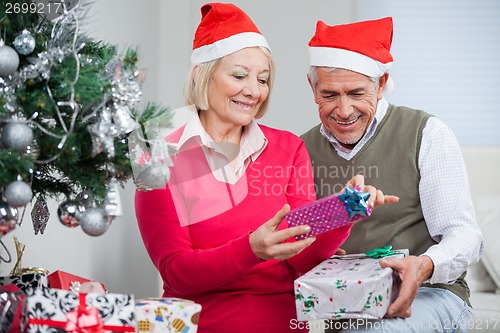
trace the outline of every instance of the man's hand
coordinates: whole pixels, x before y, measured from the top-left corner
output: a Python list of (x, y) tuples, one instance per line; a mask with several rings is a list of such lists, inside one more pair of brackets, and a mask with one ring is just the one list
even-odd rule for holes
[(388, 258), (380, 261), (380, 265), (383, 267), (390, 267), (396, 272), (397, 272), (402, 282), (398, 297), (394, 301), (389, 307), (387, 312), (386, 317), (397, 317), (406, 318), (411, 316), (411, 305), (417, 294), (419, 286), (432, 275), (434, 267), (432, 260), (427, 256), (410, 256), (403, 258)]
[(364, 175), (355, 175), (346, 185), (354, 188), (358, 187), (363, 192), (369, 192), (370, 196), (367, 201), (368, 205), (373, 208), (386, 204), (393, 204), (399, 202), (399, 197), (392, 195), (384, 195), (382, 191), (377, 189), (373, 186), (364, 184)]

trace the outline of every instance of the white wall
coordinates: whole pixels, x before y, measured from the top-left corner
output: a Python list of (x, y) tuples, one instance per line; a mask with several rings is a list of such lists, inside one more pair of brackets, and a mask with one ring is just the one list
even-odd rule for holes
[(437, 116), (447, 124), (456, 134), (460, 143), (464, 145), (500, 145), (500, 115), (497, 98), (500, 87), (500, 20), (500, 3), (496, 0), (423, 0), (415, 1), (381, 0), (376, 2), (377, 6), (371, 6), (374, 2), (370, 0), (356, 0), (356, 20), (361, 20), (387, 16), (394, 17), (394, 34), (391, 52), (394, 58), (394, 64), (390, 71), (395, 83), (395, 88), (389, 99), (392, 103), (420, 109)]
[[(105, 235), (95, 238), (87, 236), (79, 229), (68, 229), (60, 224), (55, 216), (58, 203), (50, 202), (52, 217), (44, 235), (35, 236), (31, 227), (30, 206), (26, 212), (23, 226), (2, 238), (9, 248), (13, 249), (12, 236), (16, 235), (27, 246), (22, 266), (40, 266), (52, 271), (59, 269), (103, 282), (111, 292), (132, 293), (139, 297), (160, 295), (158, 275), (145, 251), (137, 228), (133, 206), (134, 185), (129, 183), (122, 193), (124, 216), (116, 220)], [(168, 1), (162, 0), (95, 0), (87, 28), (93, 37), (115, 44), (139, 48), (140, 66), (149, 68), (149, 73), (143, 88), (143, 101), (159, 102), (174, 109), (183, 106), (182, 90), (189, 66), (192, 38), (200, 17), (199, 9), (205, 1), (187, 0)], [(249, 1), (237, 0), (235, 4), (245, 9), (269, 41), (277, 64), (277, 80), (271, 99), (270, 109), (261, 122), (300, 134), (319, 122), (306, 77), (308, 66), (307, 44), (314, 32), (316, 20), (322, 19), (331, 24), (349, 22), (356, 19), (358, 1), (338, 0), (259, 0)], [(493, 148), (491, 156), (483, 166), (472, 159), (468, 162), (475, 192), (484, 185), (486, 173), (494, 174), (500, 164), (499, 148)], [(12, 265), (1, 263), (0, 275), (7, 275)], [(183, 123), (188, 115), (179, 113), (175, 119), (176, 125)], [(473, 158), (476, 150), (481, 148), (471, 147), (466, 153)], [(413, 64), (400, 64), (400, 66), (410, 66)], [(4, 257), (6, 252), (0, 251)]]

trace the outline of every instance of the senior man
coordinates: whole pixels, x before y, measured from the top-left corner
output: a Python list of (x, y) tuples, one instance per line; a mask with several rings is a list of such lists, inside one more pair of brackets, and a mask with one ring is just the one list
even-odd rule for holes
[[(458, 326), (465, 333), (473, 322), (467, 284), (464, 278), (468, 267), (479, 260), (482, 250), (482, 236), (476, 221), (469, 189), (467, 174), (458, 142), (449, 127), (436, 117), (425, 112), (388, 103), (384, 96), (393, 86), (389, 73), (393, 60), (390, 51), (393, 33), (392, 17), (335, 26), (330, 26), (319, 20), (315, 34), (309, 42), (310, 68), (308, 78), (318, 109), (321, 123), (302, 135), (312, 160), (318, 198), (332, 194), (355, 173), (363, 173), (367, 182), (384, 191), (400, 197), (399, 203), (376, 210), (371, 216), (356, 223), (343, 247), (349, 253), (362, 253), (373, 248), (391, 244), (394, 248), (409, 249), (410, 255), (403, 259), (386, 259), (381, 261), (382, 267), (392, 267), (403, 281), (399, 295), (389, 307), (385, 318), (376, 324), (372, 322), (356, 323), (355, 331), (428, 332), (456, 332)], [(335, 327), (332, 322), (326, 327)]]

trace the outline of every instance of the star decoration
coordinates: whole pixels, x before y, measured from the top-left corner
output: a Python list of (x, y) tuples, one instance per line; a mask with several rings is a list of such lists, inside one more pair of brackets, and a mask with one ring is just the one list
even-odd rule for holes
[(368, 205), (367, 200), (370, 195), (368, 192), (362, 192), (355, 190), (348, 186), (345, 188), (345, 192), (339, 195), (339, 199), (344, 202), (350, 218), (352, 218), (357, 214), (364, 216), (369, 216), (371, 213), (371, 209)]

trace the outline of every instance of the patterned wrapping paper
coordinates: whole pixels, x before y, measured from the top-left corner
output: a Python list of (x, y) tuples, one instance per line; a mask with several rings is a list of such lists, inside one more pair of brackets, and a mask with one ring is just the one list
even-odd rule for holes
[(0, 285), (4, 286), (5, 285), (14, 284), (26, 294), (30, 288), (36, 289), (43, 287), (48, 287), (48, 282), (47, 273), (25, 273), (25, 274), (0, 277)]
[(196, 333), (201, 309), (201, 305), (189, 300), (174, 298), (144, 298), (136, 301), (136, 314), (138, 326), (137, 333), (179, 333)]
[[(84, 294), (60, 289), (40, 288), (33, 291), (25, 297), (25, 302), (21, 319), (21, 327), (25, 333), (64, 333), (68, 331), (81, 332), (135, 332), (136, 327), (134, 295), (118, 294), (102, 294), (92, 293)], [(79, 329), (74, 328), (76, 321), (80, 324)], [(98, 320), (99, 324), (90, 325)], [(87, 324), (83, 324), (85, 319), (87, 319)]]
[[(307, 273), (295, 280), (294, 285), (297, 315), (299, 321), (323, 319), (361, 318), (368, 319), (380, 319), (385, 315), (388, 307), (397, 296), (399, 291), (400, 281), (398, 275), (389, 268), (382, 268), (379, 263), (379, 259), (370, 258), (363, 254), (353, 254), (355, 255), (335, 256), (324, 261)], [(387, 257), (396, 258), (402, 258), (408, 255), (408, 250), (395, 250), (396, 253)]]
[(20, 327), (19, 322), (23, 304), (24, 294), (16, 285), (12, 284), (4, 286), (0, 286), (0, 333), (8, 333), (6, 332), (19, 333), (20, 331)]
[(366, 201), (370, 197), (368, 193), (359, 191), (359, 189), (354, 190), (346, 186), (346, 191), (342, 193), (337, 193), (323, 198), (311, 203), (290, 211), (285, 217), (290, 227), (301, 225), (307, 225), (311, 227), (312, 231), (308, 234), (296, 236), (296, 239), (299, 240), (318, 235), (339, 227), (353, 223), (371, 214), (371, 210)]

